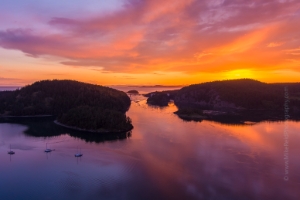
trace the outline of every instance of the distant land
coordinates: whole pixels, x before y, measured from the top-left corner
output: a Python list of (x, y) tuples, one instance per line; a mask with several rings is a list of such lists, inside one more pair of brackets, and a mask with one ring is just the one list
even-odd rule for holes
[(107, 87), (68, 80), (43, 80), (13, 91), (4, 91), (0, 92), (0, 117), (4, 117), (41, 116), (55, 116), (58, 124), (80, 130), (83, 130), (93, 132), (117, 132), (128, 131), (133, 128), (130, 118), (126, 117), (125, 113), (129, 108), (131, 103), (130, 99), (126, 93), (118, 90)]
[(20, 88), (23, 86), (0, 86), (0, 91), (12, 91)]
[[(144, 96), (148, 97), (147, 104), (158, 106), (167, 106), (172, 100), (179, 110), (174, 113), (184, 120), (191, 120), (200, 121), (204, 119), (224, 122), (243, 123), (249, 121), (256, 122), (266, 120), (283, 120), (287, 119), (296, 120), (300, 120), (300, 83), (265, 83), (250, 79), (239, 79), (237, 80), (231, 80), (217, 81), (195, 84), (181, 88), (167, 89), (171, 86), (162, 86), (156, 85), (151, 87), (153, 91), (156, 86), (158, 90), (168, 89), (164, 91), (158, 91), (145, 94), (146, 90), (142, 90)], [(13, 116), (34, 116), (51, 115), (56, 116), (57, 123), (67, 127), (83, 130), (98, 132), (117, 132), (129, 130), (133, 128), (131, 121), (125, 114), (131, 104), (130, 99), (125, 92), (133, 93), (137, 94), (142, 92), (130, 86), (121, 87), (124, 92), (112, 88), (67, 80), (54, 80), (52, 81), (40, 81), (15, 91), (4, 91), (0, 92), (0, 116), (4, 117)]]
[(138, 95), (140, 93), (136, 90), (130, 90), (126, 92), (129, 94), (134, 95)]
[(131, 90), (137, 90), (141, 95), (149, 93), (155, 91), (172, 90), (180, 89), (183, 87), (181, 86), (135, 86), (131, 85), (127, 86), (123, 85), (124, 86), (109, 86), (109, 87), (126, 92), (127, 92)]
[(146, 87), (150, 87), (148, 88), (153, 87), (166, 87), (166, 88), (170, 87), (170, 88), (174, 87), (178, 88), (179, 87), (181, 88), (187, 85), (111, 85), (108, 87), (138, 87), (136, 88), (141, 87), (141, 88)]
[[(124, 88), (153, 88), (157, 87), (164, 88), (181, 88), (185, 86), (183, 85), (147, 85), (149, 86), (145, 85), (105, 85), (105, 87), (108, 87), (116, 89), (123, 89), (125, 92)], [(1, 86), (0, 84), (0, 91), (12, 91), (26, 86)]]
[(174, 100), (175, 105), (178, 107), (178, 111), (174, 113), (183, 119), (192, 120), (211, 119), (223, 121), (225, 120), (239, 122), (250, 121), (275, 120), (294, 119), (300, 119), (300, 83), (265, 83), (250, 79), (240, 79), (238, 80), (230, 80), (209, 82), (191, 85), (178, 90), (158, 92), (153, 92), (146, 95), (145, 96), (149, 97), (147, 101), (149, 104), (161, 106), (166, 106), (170, 100)]

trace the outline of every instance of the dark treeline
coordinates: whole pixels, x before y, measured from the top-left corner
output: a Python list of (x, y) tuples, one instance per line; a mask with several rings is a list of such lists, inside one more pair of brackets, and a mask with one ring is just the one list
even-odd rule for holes
[(146, 97), (148, 97), (147, 102), (148, 104), (156, 106), (162, 106), (160, 107), (167, 106), (168, 106), (169, 101), (172, 99), (174, 99), (178, 90), (165, 90), (167, 91), (157, 92), (153, 92), (143, 95)]
[[(0, 92), (0, 115), (7, 116), (22, 116), (45, 115), (54, 115), (66, 125), (74, 126), (85, 129), (91, 129), (95, 130), (100, 129), (111, 129), (115, 123), (114, 129), (122, 129), (131, 126), (130, 120), (126, 117), (125, 112), (130, 108), (130, 99), (126, 93), (110, 88), (96, 85), (83, 83), (69, 80), (46, 80), (44, 81), (40, 81), (28, 86), (24, 87), (19, 90), (8, 92)], [(112, 122), (102, 121), (100, 119), (108, 118)], [(83, 121), (79, 123), (80, 119)]]
[(262, 114), (267, 117), (271, 117), (277, 115), (276, 117), (281, 116), (280, 118), (284, 118), (284, 111), (285, 107), (284, 104), (287, 99), (286, 96), (285, 88), (287, 88), (288, 98), (288, 107), (291, 117), (300, 117), (300, 83), (287, 83), (269, 84), (249, 79), (241, 79), (237, 80), (217, 81), (192, 85), (183, 88), (177, 92), (174, 102), (178, 106), (179, 110), (185, 109), (187, 107), (191, 107), (195, 109), (210, 110), (215, 110), (239, 113), (245, 116), (248, 115), (252, 117), (254, 115)]
[(147, 99), (147, 103), (151, 105), (162, 106), (168, 106), (168, 104), (170, 100), (169, 96), (167, 94), (163, 93), (155, 93)]
[[(79, 127), (82, 129), (91, 130), (95, 130), (104, 131), (107, 129), (113, 132), (117, 132), (121, 130), (132, 130), (131, 119), (124, 114), (122, 114), (118, 111), (105, 109), (98, 107), (80, 106), (75, 108), (71, 109), (67, 112), (59, 117), (58, 120), (61, 123), (68, 125), (68, 126)], [(102, 126), (104, 130), (100, 130)]]
[(300, 83), (265, 83), (250, 79), (241, 79), (237, 80), (229, 80), (208, 82), (204, 83), (191, 85), (178, 90), (158, 92), (153, 92), (143, 96), (148, 97), (147, 103), (159, 106), (167, 106), (169, 101), (173, 99), (175, 104), (178, 108), (178, 111), (174, 113), (183, 118), (191, 119), (195, 117), (197, 121), (200, 118), (217, 120), (229, 122), (230, 121), (243, 121), (284, 120), (286, 112), (288, 112), (290, 119), (300, 119)]

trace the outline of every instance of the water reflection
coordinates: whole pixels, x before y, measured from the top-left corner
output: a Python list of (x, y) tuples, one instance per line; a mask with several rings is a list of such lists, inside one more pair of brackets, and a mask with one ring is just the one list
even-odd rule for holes
[[(203, 120), (208, 121), (215, 122), (226, 125), (254, 125), (258, 123), (265, 122), (281, 122), (285, 121), (283, 113), (281, 117), (278, 116), (278, 112), (268, 111), (270, 112), (262, 111), (250, 111), (252, 112), (247, 112), (243, 114), (237, 115), (219, 115), (209, 117), (204, 119), (198, 118), (193, 118), (182, 116), (175, 114), (173, 114), (182, 120), (188, 122), (202, 122)], [(133, 105), (134, 104), (144, 108), (145, 109), (158, 110), (164, 112), (168, 112), (172, 111), (172, 113), (173, 113), (179, 110), (178, 109), (176, 105), (175, 105), (173, 101), (169, 102), (168, 106), (158, 106), (156, 105), (146, 104), (147, 97), (146, 97), (142, 95), (131, 95), (130, 97)], [(290, 121), (300, 122), (298, 121), (300, 121), (299, 117), (295, 116), (290, 116)]]
[[(297, 200), (300, 195), (299, 187), (300, 183), (299, 136), (300, 122), (288, 121), (289, 147), (289, 181), (284, 181), (284, 174), (285, 166), (283, 158), (284, 148), (284, 122), (265, 122), (240, 126), (225, 125), (220, 123), (205, 120), (201, 122), (184, 121), (172, 113), (177, 110), (175, 106), (171, 105), (163, 109), (149, 106), (143, 100), (138, 103), (133, 103), (127, 114), (132, 118), (134, 127), (130, 138), (97, 143), (71, 133), (66, 134), (69, 130), (54, 131), (53, 128), (62, 129), (48, 122), (39, 121), (28, 123), (0, 123), (0, 187), (6, 189), (0, 192), (0, 199), (65, 199), (196, 199), (237, 200), (268, 199), (277, 200), (286, 199)], [(10, 163), (7, 153), (10, 143), (16, 152)], [(46, 144), (56, 150), (48, 154), (43, 153)], [(78, 148), (82, 149), (83, 157), (79, 158), (73, 157)], [(44, 137), (34, 137), (39, 133), (45, 133)]]
[[(86, 132), (77, 131), (65, 128), (57, 125), (53, 122), (55, 118), (51, 117), (31, 118), (23, 118), (19, 117), (21, 118), (0, 118), (0, 123), (8, 123), (25, 125), (27, 128), (23, 131), (26, 135), (30, 136), (39, 137), (52, 137), (62, 135), (67, 133), (68, 134), (73, 137), (82, 139), (86, 141), (87, 142), (93, 142), (98, 143), (107, 141), (120, 140), (129, 138), (131, 135), (131, 131), (122, 133), (114, 134), (109, 133), (107, 134), (92, 133)], [(9, 133), (7, 136), (12, 138), (13, 134), (14, 133), (4, 132)]]
[[(142, 125), (141, 131), (137, 125), (132, 138), (141, 138), (145, 141), (142, 145), (146, 152), (144, 156), (145, 160), (144, 164), (152, 169), (146, 167), (151, 175), (155, 179), (159, 177), (159, 183), (161, 188), (172, 188), (175, 190), (183, 190), (190, 195), (189, 198), (204, 199), (280, 199), (284, 198), (291, 199), (296, 199), (300, 194), (296, 189), (300, 182), (299, 162), (296, 158), (300, 150), (296, 143), (300, 138), (297, 132), (300, 128), (300, 123), (289, 121), (290, 145), (290, 157), (294, 158), (289, 167), (293, 170), (293, 175), (288, 183), (283, 180), (284, 172), (283, 151), (283, 122), (266, 122), (241, 126), (233, 126), (209, 121), (181, 123), (179, 119), (175, 116), (170, 114), (170, 110), (162, 114), (162, 111), (158, 109), (152, 111), (141, 117), (143, 111), (131, 109), (133, 113), (131, 116), (136, 124)], [(136, 132), (144, 132), (140, 137)]]

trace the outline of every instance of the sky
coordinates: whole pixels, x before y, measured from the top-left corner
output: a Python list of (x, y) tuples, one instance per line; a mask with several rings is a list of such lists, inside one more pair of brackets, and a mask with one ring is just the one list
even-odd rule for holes
[(103, 85), (186, 85), (210, 81), (245, 78), (250, 78), (266, 82), (300, 82), (300, 0), (142, 0), (66, 0), (62, 1), (44, 0), (0, 0), (0, 86), (22, 86), (44, 79), (69, 79)]

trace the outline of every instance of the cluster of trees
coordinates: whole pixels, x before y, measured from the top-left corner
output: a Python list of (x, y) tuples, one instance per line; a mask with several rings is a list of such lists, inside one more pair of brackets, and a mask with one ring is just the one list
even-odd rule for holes
[(162, 106), (167, 106), (171, 99), (174, 99), (178, 90), (167, 90), (165, 91), (157, 92), (153, 92), (143, 95), (146, 97), (148, 97), (147, 102), (148, 104), (158, 106), (164, 107)]
[(292, 105), (298, 104), (299, 106), (300, 101), (294, 101), (296, 96), (300, 97), (300, 84), (269, 84), (249, 79), (240, 79), (242, 80), (237, 80), (219, 81), (197, 84), (182, 88), (178, 93), (175, 99), (175, 105), (176, 103), (180, 106), (181, 102), (187, 102), (191, 104), (203, 101), (206, 102), (211, 102), (217, 95), (220, 100), (232, 103), (236, 105), (247, 109), (262, 110), (282, 110), (285, 99), (284, 87), (288, 86), (289, 90), (290, 100)]
[[(131, 102), (126, 93), (107, 87), (68, 80), (43, 80), (15, 91), (9, 92), (0, 92), (0, 115), (21, 116), (44, 115), (55, 115), (60, 120), (68, 125), (86, 129), (90, 128), (94, 130), (99, 129), (109, 129), (115, 126), (125, 127), (129, 124), (131, 124), (130, 120), (125, 116), (125, 112), (129, 109)], [(101, 122), (100, 118), (105, 118), (105, 117), (113, 122), (109, 123), (106, 121)], [(87, 113), (91, 111), (91, 115)], [(79, 120), (84, 120), (81, 122), (77, 121)], [(86, 115), (86, 118), (81, 117)]]
[(156, 92), (158, 93), (154, 93), (147, 99), (147, 103), (151, 105), (162, 106), (168, 106), (169, 100), (170, 102), (170, 98), (167, 94), (160, 92)]
[(210, 118), (226, 121), (231, 120), (239, 121), (240, 120), (244, 121), (279, 120), (283, 120), (287, 111), (290, 119), (300, 119), (300, 83), (283, 83), (269, 84), (249, 79), (241, 79), (239, 80), (235, 80), (217, 81), (192, 85), (183, 88), (177, 92), (174, 101), (178, 108), (176, 114), (181, 115), (189, 115), (189, 116), (201, 114), (201, 110), (208, 110), (225, 111), (226, 114), (213, 116), (214, 115), (207, 115)]
[(105, 109), (100, 107), (81, 106), (69, 110), (69, 111), (59, 117), (58, 120), (59, 122), (70, 126), (77, 127), (88, 130), (92, 130), (103, 131), (108, 130), (116, 132), (127, 130), (131, 130), (132, 128), (131, 119), (121, 112), (114, 110)]

